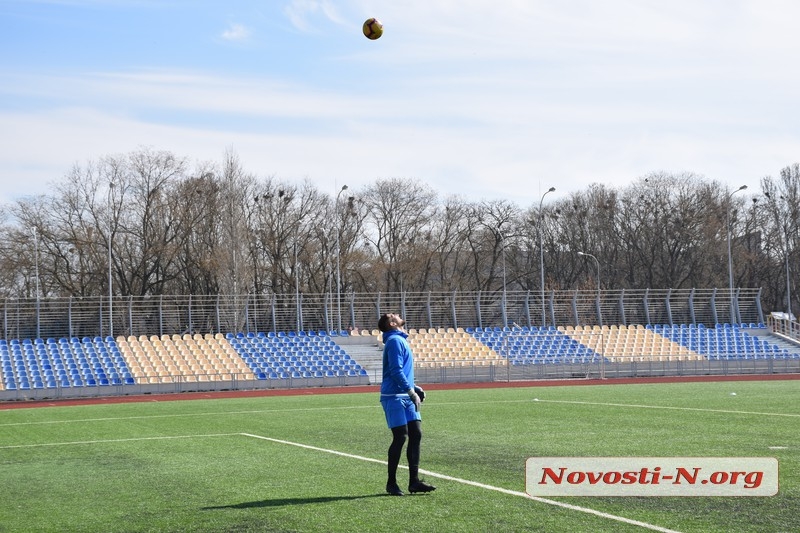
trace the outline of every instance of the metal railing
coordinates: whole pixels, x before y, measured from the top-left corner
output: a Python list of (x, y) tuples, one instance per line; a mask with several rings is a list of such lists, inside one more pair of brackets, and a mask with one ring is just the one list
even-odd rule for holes
[(767, 326), (772, 332), (783, 336), (796, 343), (800, 343), (800, 324), (795, 320), (771, 315), (767, 317)]
[(466, 327), (550, 326), (596, 324), (669, 324), (764, 323), (764, 315), (760, 302), (761, 288), (740, 288), (735, 291), (732, 303), (728, 289), (662, 289), (546, 292), (543, 306), (539, 291), (358, 293), (342, 294), (339, 302), (336, 294), (254, 294), (198, 296), (188, 295), (117, 297), (110, 306), (106, 296), (38, 299), (32, 298), (6, 299), (2, 304), (2, 335), (5, 339), (183, 334), (187, 333), (307, 331), (336, 330), (340, 322), (344, 328), (375, 329), (379, 315), (386, 312), (399, 312), (405, 316), (409, 327)]

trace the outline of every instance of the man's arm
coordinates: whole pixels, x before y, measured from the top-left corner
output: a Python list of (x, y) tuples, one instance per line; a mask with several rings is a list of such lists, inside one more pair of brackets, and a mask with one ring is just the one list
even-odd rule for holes
[(406, 391), (414, 391), (403, 370), (403, 362), (402, 343), (397, 339), (390, 339), (385, 346), (387, 357), (387, 362), (390, 376), (400, 389)]

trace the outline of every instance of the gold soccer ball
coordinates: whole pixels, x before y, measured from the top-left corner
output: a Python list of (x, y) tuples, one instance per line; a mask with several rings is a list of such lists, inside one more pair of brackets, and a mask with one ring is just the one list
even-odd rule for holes
[(375, 40), (381, 37), (383, 33), (383, 25), (378, 19), (374, 18), (369, 18), (364, 22), (363, 27), (363, 32), (366, 37), (371, 40)]

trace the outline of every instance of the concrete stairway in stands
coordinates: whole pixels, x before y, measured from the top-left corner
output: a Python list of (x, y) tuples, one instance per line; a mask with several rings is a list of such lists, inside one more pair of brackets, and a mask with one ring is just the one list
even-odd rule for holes
[(372, 336), (360, 336), (335, 336), (330, 338), (340, 346), (368, 372), (370, 384), (380, 384), (382, 377), (382, 347), (378, 345), (377, 339)]

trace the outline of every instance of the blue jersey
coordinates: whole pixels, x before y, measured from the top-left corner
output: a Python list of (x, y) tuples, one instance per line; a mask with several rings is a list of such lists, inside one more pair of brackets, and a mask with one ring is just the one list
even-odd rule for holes
[(381, 389), (381, 395), (392, 396), (400, 394), (405, 394), (414, 387), (413, 357), (406, 333), (398, 330), (390, 330), (383, 333), (384, 348), (383, 353), (383, 369)]

